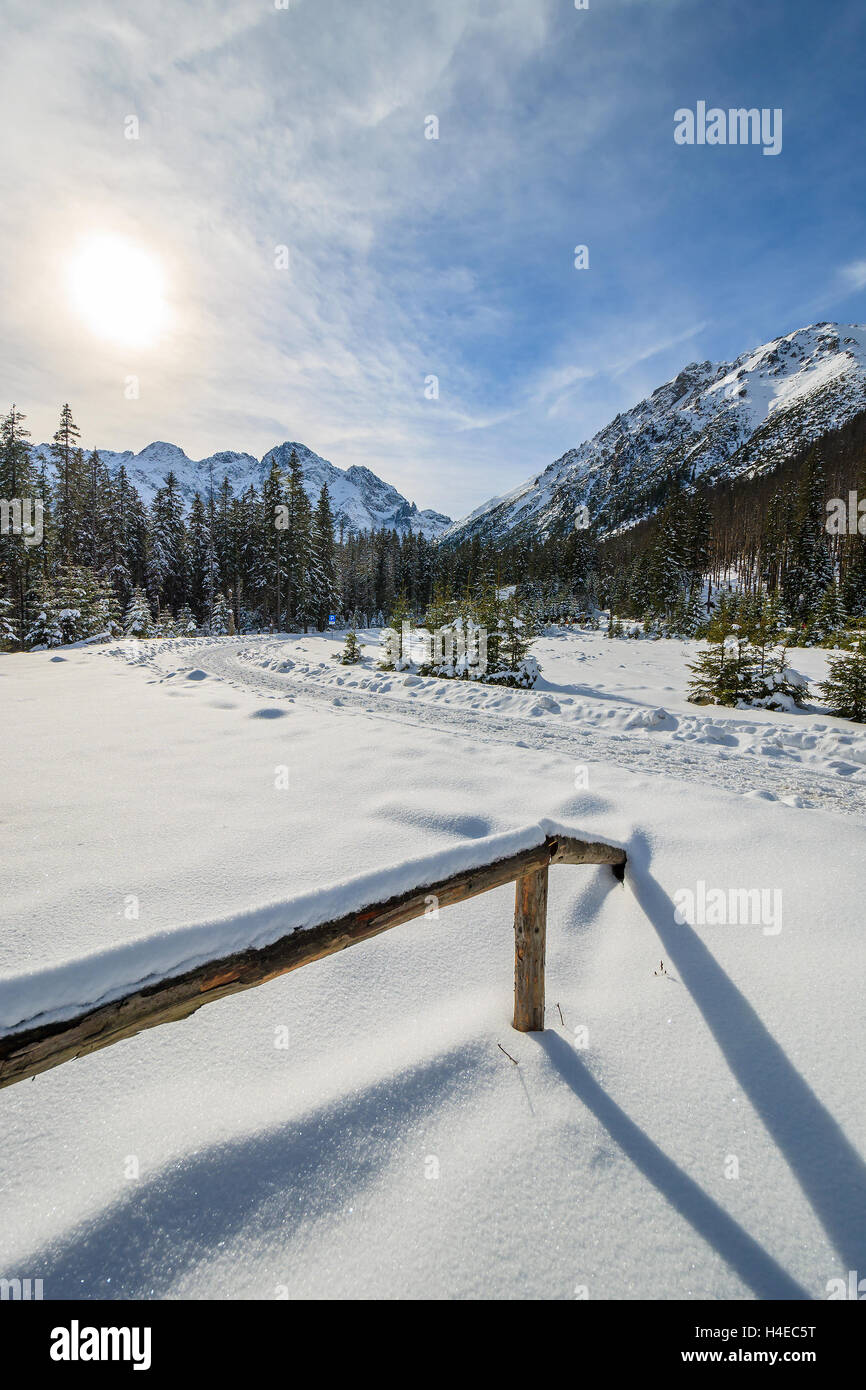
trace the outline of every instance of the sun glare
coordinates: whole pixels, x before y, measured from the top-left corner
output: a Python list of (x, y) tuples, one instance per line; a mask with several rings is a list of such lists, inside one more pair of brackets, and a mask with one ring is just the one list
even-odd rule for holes
[(163, 276), (158, 259), (130, 242), (112, 236), (102, 236), (90, 239), (77, 253), (71, 267), (70, 284), (73, 303), (93, 333), (127, 346), (146, 346), (155, 340), (166, 319)]

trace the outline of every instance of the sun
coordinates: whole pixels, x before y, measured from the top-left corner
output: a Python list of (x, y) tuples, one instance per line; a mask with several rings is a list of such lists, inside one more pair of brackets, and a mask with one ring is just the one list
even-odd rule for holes
[(167, 313), (163, 272), (158, 258), (133, 243), (117, 237), (105, 235), (91, 238), (77, 251), (70, 268), (70, 286), (72, 302), (91, 331), (101, 337), (126, 346), (147, 346), (155, 341), (166, 321)]

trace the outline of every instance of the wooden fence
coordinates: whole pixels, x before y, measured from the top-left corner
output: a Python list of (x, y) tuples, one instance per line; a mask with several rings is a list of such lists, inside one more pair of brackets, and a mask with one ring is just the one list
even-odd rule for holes
[(516, 881), (514, 929), (515, 941), (514, 1028), (522, 1032), (544, 1030), (545, 961), (548, 872), (550, 864), (608, 864), (621, 882), (627, 858), (624, 848), (560, 835), (548, 835), (540, 844), (420, 887), (335, 920), (293, 931), (269, 945), (209, 961), (181, 974), (148, 984), (110, 1002), (92, 1007), (70, 1019), (26, 1028), (0, 1037), (0, 1089), (34, 1076), (61, 1063), (111, 1045), (148, 1028), (186, 1018), (206, 1004), (266, 982), (420, 916), (424, 916), (433, 897), (441, 908)]

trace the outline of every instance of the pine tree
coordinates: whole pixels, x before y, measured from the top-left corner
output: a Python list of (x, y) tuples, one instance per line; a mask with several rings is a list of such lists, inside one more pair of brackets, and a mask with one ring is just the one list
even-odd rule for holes
[(705, 625), (706, 621), (702, 597), (702, 592), (699, 583), (694, 582), (690, 591), (681, 624), (681, 635), (687, 638), (694, 638)]
[(312, 512), (304, 485), (302, 465), (294, 448), (289, 457), (287, 491), (288, 525), (286, 529), (287, 597), (286, 608), (289, 625), (302, 625), (305, 633), (316, 616), (311, 578), (312, 558)]
[(221, 591), (216, 594), (213, 607), (213, 614), (208, 629), (208, 634), (212, 636), (219, 636), (228, 635), (230, 631), (231, 612), (224, 596)]
[(114, 478), (110, 479), (105, 499), (107, 551), (105, 562), (106, 572), (111, 581), (122, 611), (129, 602), (134, 584), (142, 578), (138, 564), (138, 518), (142, 513), (140, 500), (128, 479), (125, 468), (121, 464)]
[(31, 596), (29, 607), (29, 619), (24, 640), (29, 649), (53, 648), (63, 644), (63, 634), (57, 612), (57, 607), (53, 586), (48, 579), (42, 578), (38, 582)]
[(688, 583), (690, 559), (688, 553), (688, 541), (682, 494), (677, 491), (658, 516), (657, 537), (650, 554), (648, 576), (650, 605), (653, 612), (668, 618), (672, 616), (677, 602)]
[(342, 652), (337, 659), (344, 665), (356, 664), (361, 660), (362, 646), (358, 641), (357, 635), (354, 630), (350, 630), (347, 634)]
[(325, 483), (321, 490), (312, 521), (312, 580), (317, 626), (320, 631), (328, 627), (328, 617), (339, 610), (340, 599), (337, 584), (333, 518), (328, 488)]
[(843, 601), (846, 611), (853, 617), (866, 617), (866, 537), (859, 536), (848, 539), (847, 563), (843, 588)]
[(176, 622), (178, 635), (185, 637), (191, 637), (198, 634), (198, 629), (195, 618), (188, 604), (184, 604), (179, 611)]
[(188, 600), (198, 624), (206, 624), (209, 618), (210, 602), (209, 594), (211, 543), (210, 528), (207, 511), (200, 494), (196, 493), (191, 504), (188, 527), (188, 541), (187, 545), (189, 566), (188, 585)]
[(778, 600), (774, 597), (769, 599), (762, 595), (758, 600), (751, 605), (751, 612), (742, 615), (743, 628), (748, 639), (751, 653), (756, 661), (758, 674), (762, 675), (774, 668), (773, 654), (778, 644), (782, 628)]
[(93, 609), (94, 613), (94, 630), (109, 639), (113, 639), (123, 633), (122, 610), (113, 585), (109, 578), (102, 576), (97, 582)]
[(12, 620), (14, 610), (12, 601), (0, 591), (0, 650), (11, 650), (19, 645), (19, 638)]
[(84, 470), (81, 450), (77, 447), (80, 431), (74, 421), (70, 407), (67, 402), (62, 408), (60, 423), (53, 437), (51, 452), (57, 475), (55, 517), (62, 563), (69, 565), (71, 561), (76, 540), (81, 509)]
[(530, 641), (526, 624), (521, 612), (515, 593), (501, 605), (497, 626), (499, 634), (498, 650), (496, 656), (502, 667), (513, 674), (520, 672), (529, 654)]
[(845, 625), (847, 616), (839, 589), (835, 582), (831, 582), (826, 588), (820, 600), (809, 628), (809, 636), (813, 642), (824, 643), (832, 640)]
[(403, 622), (413, 622), (413, 614), (405, 590), (401, 590), (394, 602), (387, 621), (388, 626), (398, 631), (402, 630)]
[(686, 665), (693, 675), (687, 690), (687, 699), (693, 703), (735, 706), (748, 689), (750, 675), (746, 656), (747, 640), (734, 622), (728, 600), (723, 596), (719, 609), (710, 622), (707, 637), (707, 649), (699, 653), (695, 661)]
[(152, 615), (145, 593), (140, 587), (135, 586), (124, 616), (124, 632), (128, 637), (145, 638), (153, 635), (154, 627)]
[(61, 572), (56, 592), (57, 614), (63, 636), (64, 645), (84, 640), (94, 634), (96, 627), (96, 615), (95, 611), (96, 591), (93, 577), (90, 572), (80, 566), (68, 565)]
[(824, 503), (826, 487), (824, 466), (817, 450), (812, 449), (800, 488), (797, 528), (788, 564), (783, 577), (782, 590), (788, 608), (800, 624), (805, 625), (816, 609), (822, 595), (833, 578), (833, 569), (824, 526), (826, 517)]
[(287, 526), (281, 524), (287, 519), (285, 515), (286, 505), (283, 474), (276, 456), (272, 461), (270, 471), (262, 486), (262, 527), (263, 535), (262, 558), (263, 566), (262, 583), (263, 599), (267, 615), (278, 631), (282, 628), (288, 576), (285, 551)]
[(107, 525), (111, 487), (110, 476), (97, 451), (93, 450), (82, 467), (82, 489), (80, 498), (81, 506), (78, 518), (76, 542), (76, 557), (94, 572), (101, 570), (109, 565), (112, 553), (112, 544)]
[[(29, 444), (29, 433), (24, 426), (25, 417), (14, 404), (0, 423), (0, 498), (21, 503), (23, 520), (25, 498), (34, 510), (38, 493)], [(18, 645), (23, 641), (26, 623), (26, 601), (32, 573), (39, 567), (40, 559), (33, 553), (36, 547), (27, 543), (23, 531), (21, 535), (0, 535), (0, 583), (4, 574), (8, 585), (9, 603), (5, 621), (12, 625)], [(36, 521), (35, 510), (27, 513)]]
[(236, 537), (232, 523), (233, 519), (233, 489), (229, 479), (225, 476), (220, 486), (214, 520), (214, 547), (217, 573), (224, 600), (235, 589), (237, 578), (237, 570)]
[(156, 491), (151, 513), (151, 561), (149, 569), (151, 598), (173, 610), (181, 606), (186, 593), (187, 571), (186, 538), (183, 507), (178, 481), (171, 470), (165, 477), (163, 486)]
[(828, 665), (828, 679), (819, 685), (822, 700), (832, 715), (866, 723), (866, 639), (861, 638), (853, 652), (847, 655), (830, 659)]

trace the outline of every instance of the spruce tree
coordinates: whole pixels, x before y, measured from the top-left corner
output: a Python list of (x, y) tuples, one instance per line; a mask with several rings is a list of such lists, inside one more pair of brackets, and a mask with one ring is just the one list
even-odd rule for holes
[(198, 629), (195, 618), (189, 605), (185, 603), (179, 611), (176, 622), (178, 635), (185, 637), (191, 637), (198, 634)]
[(350, 630), (347, 634), (342, 653), (337, 657), (342, 665), (357, 664), (362, 658), (362, 645), (358, 641), (357, 635), (354, 630)]
[(208, 629), (208, 634), (212, 636), (221, 636), (230, 634), (231, 614), (224, 594), (220, 591), (216, 594), (213, 607), (213, 614)]
[(29, 649), (52, 648), (63, 644), (63, 633), (57, 611), (57, 605), (53, 586), (49, 579), (42, 577), (37, 583), (30, 597), (27, 628), (24, 641)]
[(121, 465), (113, 479), (109, 479), (107, 494), (103, 503), (106, 513), (106, 529), (107, 551), (105, 562), (106, 572), (118, 597), (121, 612), (129, 602), (134, 584), (141, 576), (137, 571), (137, 563), (135, 490), (130, 483), (125, 468)]
[(287, 527), (281, 524), (285, 518), (284, 513), (278, 509), (287, 507), (282, 471), (278, 461), (274, 457), (269, 473), (262, 486), (262, 532), (263, 538), (262, 553), (263, 573), (261, 577), (264, 604), (269, 618), (277, 630), (282, 629), (287, 580), (285, 551)]
[(124, 616), (124, 631), (126, 636), (138, 638), (146, 638), (153, 635), (154, 625), (152, 616), (146, 595), (140, 587), (135, 586)]
[(819, 685), (822, 700), (828, 707), (831, 715), (866, 723), (866, 638), (861, 638), (852, 654), (829, 659), (827, 680)]
[(312, 556), (313, 598), (316, 609), (316, 621), (320, 631), (327, 627), (329, 615), (338, 611), (340, 601), (336, 578), (336, 567), (333, 518), (328, 487), (324, 483), (313, 515), (311, 544)]
[[(24, 426), (25, 417), (14, 404), (0, 423), (0, 498), (21, 503), (23, 520), (25, 500), (33, 509), (27, 513), (35, 521), (35, 507), (38, 491), (29, 445), (29, 433)], [(23, 531), (21, 535), (0, 535), (0, 587), (4, 580), (8, 588), (9, 605), (5, 621), (12, 626), (18, 643), (23, 642), (27, 617), (26, 602), (32, 574), (37, 573), (41, 558), (33, 552), (38, 548), (25, 542)]]
[(852, 551), (852, 557), (846, 570), (843, 591), (843, 602), (848, 613), (854, 617), (866, 617), (866, 539), (858, 539)]
[(496, 657), (499, 667), (511, 673), (515, 678), (521, 673), (529, 653), (530, 637), (515, 593), (501, 604), (497, 625), (498, 629), (498, 639)]
[(62, 408), (60, 423), (53, 437), (51, 451), (56, 473), (56, 495), (55, 516), (61, 560), (65, 565), (70, 563), (77, 538), (78, 524), (81, 510), (84, 466), (81, 451), (77, 446), (80, 431), (74, 421), (70, 407), (67, 402)]
[(68, 564), (61, 572), (56, 592), (57, 614), (60, 623), (64, 645), (84, 640), (94, 634), (96, 627), (96, 615), (95, 611), (96, 589), (92, 574), (82, 567)]
[(211, 547), (210, 528), (207, 510), (200, 494), (196, 493), (191, 504), (188, 526), (188, 602), (199, 624), (206, 624), (209, 616), (209, 574)]
[(296, 449), (292, 449), (288, 463), (287, 497), (288, 521), (286, 536), (287, 589), (286, 608), (289, 625), (302, 625), (305, 633), (316, 616), (312, 588), (312, 512), (304, 484), (303, 471)]
[(808, 634), (811, 640), (818, 643), (831, 642), (839, 631), (844, 628), (847, 616), (839, 589), (835, 582), (831, 582), (825, 589), (808, 630)]
[(187, 572), (186, 533), (183, 504), (177, 478), (171, 470), (165, 477), (163, 486), (156, 491), (151, 511), (151, 562), (149, 572), (151, 595), (154, 600), (174, 610), (180, 607), (186, 594)]
[(8, 651), (13, 649), (19, 645), (19, 638), (12, 620), (14, 610), (12, 601), (0, 591), (0, 650)]
[(824, 467), (817, 448), (810, 452), (799, 493), (797, 527), (788, 563), (783, 577), (782, 592), (789, 610), (802, 627), (808, 623), (833, 576), (833, 568), (824, 527), (826, 518), (824, 503), (826, 487)]
[(710, 622), (706, 639), (707, 649), (699, 653), (694, 662), (686, 664), (693, 674), (687, 690), (687, 699), (693, 703), (735, 706), (748, 689), (749, 672), (746, 654), (748, 641), (733, 619), (729, 600), (723, 596), (718, 610)]
[(94, 630), (109, 639), (113, 639), (123, 633), (122, 610), (112, 583), (106, 576), (97, 579), (95, 599), (93, 607), (94, 615)]

